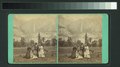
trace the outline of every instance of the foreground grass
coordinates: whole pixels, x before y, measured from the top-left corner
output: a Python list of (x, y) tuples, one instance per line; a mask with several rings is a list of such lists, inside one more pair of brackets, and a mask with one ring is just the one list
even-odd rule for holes
[(91, 58), (89, 59), (85, 58), (81, 59), (77, 60), (79, 59), (72, 59), (68, 57), (71, 55), (72, 47), (60, 47), (59, 50), (59, 62), (62, 63), (79, 63), (84, 64), (88, 63), (86, 64), (96, 63), (94, 64), (98, 63), (96, 64), (102, 63), (102, 59), (101, 48), (99, 47), (93, 47), (89, 49), (92, 51), (94, 52), (91, 52)]
[(48, 51), (45, 52), (46, 57), (44, 58), (30, 59), (28, 59), (24, 58), (24, 57), (26, 53), (26, 47), (19, 47), (21, 48), (18, 47), (16, 48), (14, 48), (14, 62), (17, 63), (55, 63), (56, 61), (56, 48), (54, 47), (46, 47), (44, 48)]
[[(59, 51), (58, 56), (59, 54), (58, 60), (59, 58), (59, 64), (79, 64), (77, 63), (82, 64), (97, 64), (102, 63), (102, 59), (101, 48), (99, 47), (93, 47), (89, 49), (95, 52), (91, 53), (91, 58), (89, 59), (85, 58), (81, 59), (77, 60), (79, 59), (72, 59), (68, 57), (71, 55), (72, 47), (59, 47)], [(43, 63), (47, 64), (51, 63), (49, 64), (55, 64), (56, 62), (56, 47), (45, 47), (45, 49), (49, 52), (46, 52), (46, 57), (44, 58), (30, 59), (23, 58), (25, 55), (26, 51), (26, 47), (16, 47), (18, 48), (14, 48), (14, 63), (19, 64), (19, 63), (22, 64), (29, 64), (27, 63), (31, 64), (35, 63), (33, 64), (45, 64)]]

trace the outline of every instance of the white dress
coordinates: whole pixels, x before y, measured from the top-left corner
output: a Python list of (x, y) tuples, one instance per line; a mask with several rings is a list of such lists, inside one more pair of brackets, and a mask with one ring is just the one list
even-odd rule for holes
[(90, 54), (89, 47), (87, 46), (85, 46), (84, 57), (86, 58), (90, 58)]
[(74, 59), (82, 59), (83, 58), (77, 50), (76, 52), (76, 58)]
[(30, 52), (30, 58), (33, 59), (38, 58), (35, 54), (34, 56), (32, 49)]
[(38, 57), (45, 57), (44, 49), (43, 46), (38, 46), (39, 50), (38, 53)]

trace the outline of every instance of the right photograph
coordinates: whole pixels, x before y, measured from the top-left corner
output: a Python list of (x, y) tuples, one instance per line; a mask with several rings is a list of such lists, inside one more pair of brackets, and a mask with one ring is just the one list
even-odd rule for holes
[(59, 63), (86, 63), (84, 64), (89, 63), (102, 63), (102, 15), (98, 14), (69, 14), (71, 15), (67, 14), (62, 14), (58, 16), (58, 47), (59, 45), (58, 50), (58, 57), (59, 55), (58, 59)]

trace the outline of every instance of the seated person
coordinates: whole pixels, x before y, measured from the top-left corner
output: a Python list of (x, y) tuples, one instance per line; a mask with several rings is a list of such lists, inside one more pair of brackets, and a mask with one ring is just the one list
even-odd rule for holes
[(74, 59), (82, 59), (83, 58), (82, 53), (82, 51), (81, 50), (77, 50), (76, 53), (76, 58)]
[(75, 59), (76, 57), (76, 53), (77, 49), (78, 48), (74, 47), (73, 48), (70, 58)]
[(32, 50), (29, 46), (27, 49), (27, 51), (25, 57), (25, 58), (30, 59), (34, 59), (38, 57), (34, 55)]

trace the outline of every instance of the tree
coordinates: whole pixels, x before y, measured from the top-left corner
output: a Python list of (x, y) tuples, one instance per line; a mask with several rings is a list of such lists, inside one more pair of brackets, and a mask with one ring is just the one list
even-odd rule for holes
[(38, 44), (42, 42), (41, 41), (40, 32), (38, 35)]
[(98, 40), (99, 44), (99, 47), (103, 46), (102, 45), (102, 39), (100, 39)]
[(20, 47), (21, 43), (17, 41), (14, 41), (14, 47)]
[(87, 37), (88, 39), (87, 32), (85, 35), (85, 44), (89, 43), (88, 42)]
[(23, 37), (21, 37), (21, 46), (25, 46), (25, 38)]
[(71, 36), (70, 38), (69, 36), (67, 41), (69, 46), (73, 46), (73, 42)]
[(77, 40), (77, 46), (81, 46), (81, 40)]
[(35, 40), (30, 40), (30, 45), (33, 46), (35, 42), (33, 41)]
[(57, 44), (57, 40), (54, 38), (52, 38), (52, 46), (55, 46)]

